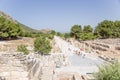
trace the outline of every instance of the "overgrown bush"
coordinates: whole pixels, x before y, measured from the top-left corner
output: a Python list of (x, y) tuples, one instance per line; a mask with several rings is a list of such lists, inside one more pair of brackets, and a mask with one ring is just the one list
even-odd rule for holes
[(99, 67), (99, 72), (98, 73), (94, 73), (96, 74), (94, 75), (96, 79), (97, 80), (120, 80), (120, 63), (116, 62), (112, 64), (106, 64), (101, 67)]
[(13, 22), (7, 19), (3, 16), (0, 16), (0, 39), (13, 39), (17, 38), (20, 34), (21, 33), (21, 29), (19, 25), (19, 24)]
[(50, 42), (46, 37), (42, 36), (41, 36), (37, 38), (36, 39), (34, 42), (34, 48), (35, 52), (37, 52), (41, 54), (48, 54), (51, 50), (52, 47), (51, 46)]
[(26, 55), (30, 53), (29, 52), (27, 48), (26, 49), (26, 45), (21, 45), (23, 44), (19, 45), (17, 48), (17, 51), (22, 52)]
[(79, 40), (83, 41), (88, 40), (94, 40), (96, 38), (93, 33), (81, 33), (79, 37)]

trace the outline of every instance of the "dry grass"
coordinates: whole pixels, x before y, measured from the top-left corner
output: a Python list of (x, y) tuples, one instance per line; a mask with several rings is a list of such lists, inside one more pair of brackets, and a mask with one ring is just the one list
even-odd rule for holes
[[(33, 47), (34, 42), (34, 38), (24, 38), (26, 37), (20, 39), (14, 40), (4, 41), (5, 44), (0, 44), (0, 51), (16, 51), (17, 50), (17, 46), (22, 44), (25, 45), (32, 47)], [(2, 42), (3, 42), (3, 41), (2, 40)]]

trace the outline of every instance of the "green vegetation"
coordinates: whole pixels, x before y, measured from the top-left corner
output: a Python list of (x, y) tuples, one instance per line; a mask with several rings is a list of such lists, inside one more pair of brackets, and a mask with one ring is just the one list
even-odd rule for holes
[(26, 45), (21, 45), (23, 44), (19, 45), (17, 48), (17, 51), (22, 52), (26, 55), (30, 53), (29, 52), (27, 48), (26, 49)]
[(94, 36), (92, 27), (90, 25), (84, 26), (84, 27), (83, 31), (80, 25), (75, 25), (73, 26), (72, 26), (70, 34), (71, 34), (71, 37), (73, 37), (78, 40), (82, 41), (83, 40), (90, 40), (95, 38), (95, 36)]
[(105, 66), (99, 67), (99, 72), (98, 73), (94, 73), (96, 74), (94, 75), (96, 79), (97, 80), (120, 80), (120, 63), (116, 62), (112, 64), (107, 64), (103, 65)]
[(64, 33), (63, 35), (65, 39), (67, 39), (71, 37), (69, 33)]
[(91, 26), (89, 25), (83, 27), (83, 30), (80, 25), (76, 25), (72, 26), (70, 33), (71, 37), (73, 37), (78, 40), (82, 41), (83, 39), (83, 41), (86, 40), (92, 40), (98, 38), (104, 39), (109, 38), (120, 38), (120, 21), (113, 21), (105, 20), (99, 23), (98, 24), (95, 28), (93, 32), (93, 30)]
[(107, 20), (105, 20), (100, 23), (98, 25), (95, 29), (94, 33), (97, 37), (102, 38), (116, 38), (120, 37), (120, 21), (115, 21), (115, 22)]
[(20, 35), (21, 31), (20, 26), (17, 24), (8, 20), (2, 16), (0, 16), (0, 39), (9, 39), (16, 38)]
[(20, 26), (23, 32), (39, 32), (39, 31), (31, 28), (25, 25), (18, 22), (18, 23)]
[(82, 33), (82, 29), (80, 25), (76, 25), (72, 26), (70, 34), (72, 34), (70, 35), (76, 39), (78, 39), (80, 34)]
[(93, 33), (87, 33), (83, 32), (79, 37), (79, 39), (80, 41), (91, 40), (95, 39), (95, 37)]
[(40, 31), (33, 29), (25, 25), (18, 22), (18, 24), (19, 24), (22, 31), (21, 32), (20, 36), (23, 37), (34, 37), (38, 34), (39, 34)]
[(86, 33), (92, 33), (93, 31), (92, 27), (89, 25), (85, 25), (87, 26), (84, 26), (83, 32)]
[(41, 36), (37, 38), (36, 39), (34, 42), (34, 48), (35, 52), (37, 52), (41, 54), (48, 54), (51, 50), (52, 47), (51, 46), (50, 42), (48, 38), (44, 36)]
[(46, 37), (52, 40), (54, 37), (54, 35), (58, 34), (53, 30), (52, 30), (48, 32), (41, 32), (43, 31), (35, 32), (21, 32), (23, 33), (19, 36), (24, 37), (30, 37), (34, 38), (42, 36)]
[(84, 40), (82, 41), (87, 40), (91, 40), (95, 39), (95, 36), (94, 36), (92, 27), (89, 25), (88, 25), (84, 26), (84, 27), (81, 34), (79, 36), (79, 40)]
[(53, 30), (50, 31), (50, 32), (46, 34), (46, 38), (47, 37), (52, 40), (54, 37), (55, 34), (56, 36), (56, 32)]
[(0, 15), (0, 38), (1, 40), (8, 39), (14, 39), (18, 37), (18, 36), (25, 37), (30, 37), (34, 38), (42, 36), (41, 35), (46, 37), (50, 39), (53, 39), (54, 35), (56, 35), (61, 37), (65, 39), (72, 37), (76, 39), (81, 41), (88, 40), (92, 40), (98, 38), (104, 39), (109, 38), (120, 38), (120, 21), (115, 21), (105, 20), (99, 23), (98, 24), (94, 29), (89, 25), (85, 25), (83, 28), (81, 25), (73, 25), (71, 28), (70, 33), (63, 33), (57, 32), (53, 30), (44, 30), (46, 29), (39, 31), (41, 30), (36, 30), (29, 27), (23, 24), (22, 24), (15, 20), (10, 17), (9, 17), (4, 13), (3, 12), (1, 17)]

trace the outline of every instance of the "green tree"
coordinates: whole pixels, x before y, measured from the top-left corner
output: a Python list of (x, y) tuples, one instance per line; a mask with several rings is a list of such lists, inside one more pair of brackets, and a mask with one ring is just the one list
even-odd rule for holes
[(21, 31), (20, 26), (17, 24), (12, 23), (8, 26), (8, 30), (9, 38), (15, 38), (19, 36)]
[(64, 33), (64, 37), (65, 39), (70, 38), (70, 33)]
[(100, 22), (96, 28), (95, 29), (94, 34), (102, 38), (108, 38), (113, 37), (112, 34), (113, 36), (114, 27), (115, 29), (114, 22), (113, 21), (105, 20), (101, 22)]
[(36, 39), (34, 42), (34, 48), (36, 52), (43, 54), (48, 54), (51, 50), (52, 47), (51, 46), (50, 42), (46, 37), (42, 36), (41, 36), (37, 38)]
[(56, 34), (57, 34), (56, 31), (52, 30), (51, 29), (50, 33), (47, 33), (46, 35), (49, 39), (53, 39)]
[(82, 34), (82, 29), (80, 25), (74, 25), (73, 27), (72, 25), (71, 32), (70, 33), (72, 37), (75, 37), (73, 38), (78, 39), (80, 34), (81, 32)]
[(8, 20), (2, 16), (0, 16), (0, 38), (2, 39), (9, 38), (9, 39), (13, 38), (17, 38), (19, 35), (21, 31), (20, 26), (16, 23), (12, 22)]
[(90, 25), (86, 25), (85, 27), (84, 25), (83, 32), (88, 33), (92, 33), (93, 30), (91, 26)]
[(115, 21), (114, 24), (115, 28), (114, 28), (112, 36), (115, 38), (116, 38), (120, 37), (120, 21)]
[(56, 34), (57, 36), (64, 37), (64, 35), (62, 33), (58, 32)]
[(51, 30), (50, 34), (55, 35), (56, 35), (56, 31), (52, 30)]
[(85, 25), (87, 26), (84, 26), (82, 34), (81, 35), (80, 33), (79, 40), (85, 40), (83, 41), (87, 40), (91, 40), (95, 39), (95, 36), (94, 36), (92, 27), (89, 25)]

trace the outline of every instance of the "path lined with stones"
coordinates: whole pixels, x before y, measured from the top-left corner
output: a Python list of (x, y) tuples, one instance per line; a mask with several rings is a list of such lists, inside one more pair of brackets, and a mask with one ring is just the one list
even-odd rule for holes
[(5, 52), (4, 53), (0, 53), (0, 80), (29, 80), (27, 76), (28, 76), (28, 73), (25, 66), (22, 64), (21, 65), (20, 58), (19, 60), (16, 56), (16, 54), (12, 54)]

